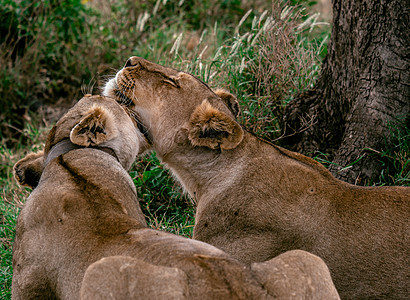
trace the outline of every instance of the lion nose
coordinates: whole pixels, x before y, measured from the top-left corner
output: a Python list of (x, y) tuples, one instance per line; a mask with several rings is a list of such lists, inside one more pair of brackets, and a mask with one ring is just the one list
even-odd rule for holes
[(134, 57), (136, 56), (132, 57), (127, 60), (125, 65), (124, 68), (136, 66), (138, 63), (138, 59), (139, 61), (138, 57)]

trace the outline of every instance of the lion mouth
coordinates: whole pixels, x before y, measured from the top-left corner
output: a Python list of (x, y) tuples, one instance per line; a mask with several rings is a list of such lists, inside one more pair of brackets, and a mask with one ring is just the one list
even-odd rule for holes
[(116, 100), (118, 103), (127, 107), (129, 107), (133, 104), (133, 100), (128, 97), (119, 90), (118, 89), (114, 91), (114, 93)]
[(128, 97), (121, 92), (121, 91), (117, 89), (117, 90), (113, 91), (116, 101), (125, 108), (128, 114), (134, 121), (139, 131), (142, 133), (149, 144), (152, 144), (148, 129), (147, 128), (143, 123), (138, 113), (131, 108), (132, 104), (133, 104), (133, 100)]
[(119, 104), (125, 108), (128, 114), (134, 121), (139, 131), (142, 133), (149, 144), (152, 144), (150, 136), (149, 131), (142, 121), (138, 113), (131, 108), (134, 103), (132, 99), (131, 99), (122, 92), (117, 82), (118, 72), (115, 77), (108, 81), (103, 91), (103, 95), (110, 97), (110, 96), (114, 98)]
[(127, 107), (130, 107), (133, 103), (132, 99), (131, 99), (122, 92), (123, 88), (118, 84), (118, 75), (122, 71), (118, 72), (114, 78), (112, 78), (106, 83), (102, 93), (105, 96), (110, 97), (115, 99), (118, 103)]

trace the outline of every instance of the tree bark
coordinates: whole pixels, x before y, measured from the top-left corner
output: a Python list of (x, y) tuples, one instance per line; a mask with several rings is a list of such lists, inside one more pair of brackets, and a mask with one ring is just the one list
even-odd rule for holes
[[(329, 170), (338, 178), (352, 183), (365, 184), (375, 179), (379, 173), (381, 166), (375, 156), (367, 155), (366, 148), (381, 151), (389, 137), (388, 123), (405, 117), (408, 123), (410, 119), (409, 66), (409, 1), (403, 0), (333, 0), (333, 26), (327, 54), (318, 81), (313, 89), (296, 97), (285, 109), (284, 120), (284, 143), (289, 149), (309, 155), (315, 151), (331, 154), (333, 162)], [(313, 125), (307, 126), (305, 121), (314, 117)], [(343, 167), (353, 164), (348, 169)]]

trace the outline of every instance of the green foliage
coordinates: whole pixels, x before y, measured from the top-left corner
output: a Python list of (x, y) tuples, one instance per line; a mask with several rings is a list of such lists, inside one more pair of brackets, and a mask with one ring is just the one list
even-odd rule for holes
[[(382, 186), (386, 185), (391, 186), (410, 186), (410, 125), (405, 116), (401, 119), (397, 119), (387, 124), (389, 131), (389, 137), (385, 137), (385, 141), (381, 148), (384, 150), (378, 151), (374, 149), (368, 148), (363, 149), (362, 155), (355, 161), (344, 167), (347, 168), (357, 163), (365, 157), (370, 155), (373, 159), (377, 160), (381, 167), (381, 173), (374, 179), (364, 184), (370, 186), (374, 185), (378, 186)], [(328, 168), (332, 163), (328, 157), (329, 155), (318, 151), (314, 153), (313, 158)]]
[(14, 154), (14, 152), (0, 144), (0, 243), (0, 299), (11, 299), (12, 267), (12, 246), (15, 236), (15, 227), (18, 214), (24, 200), (28, 193), (27, 189), (22, 188), (17, 185), (13, 178), (12, 169), (13, 165), (20, 156), (20, 154)]
[(1, 243), (0, 248), (0, 299), (10, 299), (11, 297), (12, 267), (11, 263), (12, 259), (12, 244), (14, 240), (16, 222), (19, 210), (16, 206), (4, 203), (6, 200), (3, 195), (1, 195), (0, 206), (0, 239)]
[(169, 171), (162, 166), (154, 152), (150, 155), (145, 157), (138, 158), (133, 167), (130, 173), (136, 187), (142, 210), (146, 217), (148, 225), (154, 228), (168, 231), (173, 233), (191, 237), (194, 220), (194, 208), (193, 204), (188, 197), (183, 195), (181, 187), (176, 184)]
[(380, 152), (370, 149), (369, 150), (374, 155), (378, 156), (382, 169), (378, 182), (375, 182), (376, 185), (395, 185), (410, 186), (410, 127), (409, 120), (404, 118), (393, 121), (388, 124), (390, 131), (389, 139), (386, 138), (384, 147), (383, 148), (384, 150)]
[(90, 50), (87, 46), (87, 41), (92, 32), (92, 28), (87, 21), (92, 11), (81, 4), (80, 0), (60, 1), (22, 1), (0, 0), (0, 25), (0, 40), (5, 41), (0, 44), (0, 103), (3, 109), (0, 117), (1, 131), (0, 135), (2, 139), (18, 138), (23, 127), (27, 111), (35, 110), (40, 106), (46, 103), (54, 103), (64, 97), (79, 96), (81, 81), (92, 77), (90, 63), (87, 59), (78, 61), (78, 57), (88, 57)]

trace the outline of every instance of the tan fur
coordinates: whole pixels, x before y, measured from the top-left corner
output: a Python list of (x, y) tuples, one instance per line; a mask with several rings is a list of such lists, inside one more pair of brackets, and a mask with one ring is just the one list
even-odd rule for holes
[[(225, 91), (214, 92), (193, 76), (149, 62), (137, 57), (131, 57), (127, 64), (106, 87), (105, 94), (115, 96), (121, 94), (132, 102), (129, 107), (141, 116), (140, 121), (149, 127), (148, 135), (160, 159), (168, 166), (197, 204), (194, 238), (210, 243), (248, 264), (266, 260), (292, 249), (302, 249), (320, 256), (328, 265), (337, 288), (343, 299), (407, 299), (409, 295), (410, 235), (409, 221), (410, 213), (410, 187), (358, 187), (337, 180), (322, 165), (307, 157), (267, 143), (246, 132), (236, 147), (224, 147), (222, 142), (215, 143), (204, 135), (196, 135), (200, 142), (191, 137), (192, 132), (200, 131), (201, 127), (192, 122), (199, 109), (202, 115), (213, 114), (212, 125), (227, 123), (226, 117), (218, 117), (218, 111), (235, 123), (234, 116), (238, 114), (234, 109), (232, 97)], [(178, 82), (178, 87), (163, 84), (163, 78), (172, 77)], [(225, 142), (230, 140), (229, 131), (225, 131)], [(234, 130), (233, 139), (239, 130)]]
[(138, 299), (147, 299), (147, 296), (154, 300), (186, 299), (189, 294), (188, 278), (184, 272), (177, 268), (173, 268), (155, 265), (127, 256), (112, 256), (101, 259), (89, 266), (84, 276), (80, 292), (80, 298), (84, 300), (110, 299), (115, 300)]
[(188, 132), (188, 136), (193, 146), (206, 146), (212, 149), (218, 149), (225, 150), (234, 148), (242, 141), (243, 135), (243, 131), (239, 125), (228, 116), (216, 109), (214, 109), (208, 101), (204, 100), (203, 103), (196, 108), (191, 117), (189, 122), (190, 124)]
[[(13, 266), (12, 299), (80, 299), (122, 299), (270, 299), (278, 293), (285, 294), (284, 299), (300, 299), (311, 293), (318, 299), (338, 299), (338, 295), (333, 285), (326, 265), (320, 260), (313, 266), (307, 266), (302, 269), (313, 284), (299, 285), (295, 295), (286, 294), (287, 284), (270, 284), (274, 291), (263, 287), (258, 281), (270, 282), (270, 267), (276, 274), (276, 261), (268, 262), (269, 267), (262, 270), (257, 267), (248, 268), (222, 251), (205, 243), (147, 228), (138, 200), (134, 184), (126, 170), (146, 143), (141, 133), (135, 130), (134, 124), (123, 108), (112, 99), (99, 96), (90, 96), (82, 99), (65, 115), (61, 118), (49, 133), (44, 152), (45, 162), (43, 166), (35, 169), (42, 173), (39, 182), (27, 200), (18, 217), (13, 253)], [(39, 159), (39, 155), (32, 155), (16, 164), (16, 174), (24, 174), (22, 182), (32, 182), (26, 177), (32, 174), (36, 177), (38, 173), (26, 171)], [(56, 153), (55, 149), (68, 139), (81, 144), (92, 144), (93, 148), (88, 147), (74, 148), (62, 154)], [(288, 252), (290, 265), (296, 255), (306, 256), (308, 260), (318, 261), (312, 254)], [(299, 272), (299, 266), (294, 265), (288, 270), (281, 271), (279, 277), (288, 278), (288, 273)], [(323, 286), (318, 280), (328, 282), (327, 289), (318, 289)], [(325, 275), (318, 278), (318, 272)]]
[[(287, 299), (291, 295), (299, 295), (305, 299), (317, 299), (317, 290), (322, 291), (331, 290), (334, 282), (330, 282), (327, 270), (317, 267), (323, 264), (323, 260), (316, 256), (312, 256), (309, 252), (298, 250), (289, 251), (263, 263), (252, 263), (251, 268), (256, 277), (261, 284), (270, 291), (274, 291), (273, 295), (275, 299)], [(301, 295), (301, 289), (306, 293)], [(327, 296), (331, 298), (332, 294)], [(305, 272), (309, 269), (309, 273)]]

